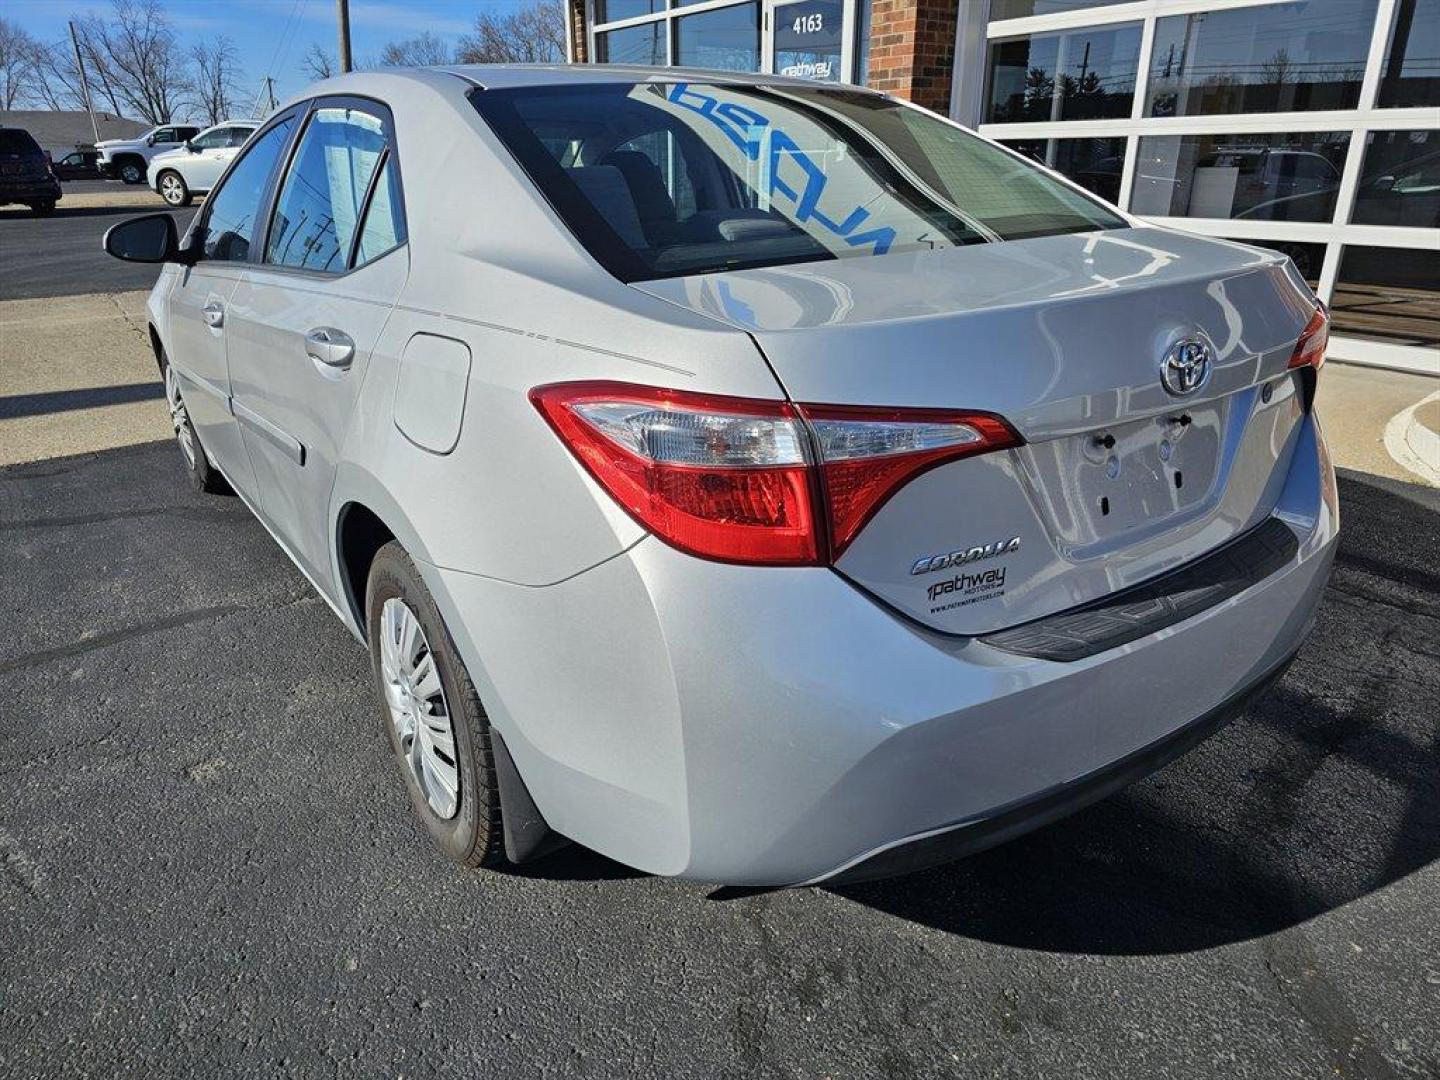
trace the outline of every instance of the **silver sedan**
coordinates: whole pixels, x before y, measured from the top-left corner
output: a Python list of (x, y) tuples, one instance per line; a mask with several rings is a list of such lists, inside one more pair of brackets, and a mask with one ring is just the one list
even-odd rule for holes
[(1338, 523), (1335, 483), (1313, 404), (1328, 316), (1284, 255), (1146, 226), (1030, 161), (930, 113), (873, 92), (770, 77), (596, 66), (371, 71), (320, 83), (270, 117), (244, 146), (183, 238), (165, 214), (131, 220), (107, 234), (112, 255), (164, 264), (149, 303), (149, 331), (188, 474), (198, 488), (241, 497), (372, 657), (381, 719), (418, 815), (443, 852), (467, 867), (525, 861), (571, 840), (645, 871), (745, 885), (782, 885), (896, 873), (995, 844), (1104, 796), (1172, 759), (1236, 714), (1280, 673), (1306, 637), (1333, 557)]

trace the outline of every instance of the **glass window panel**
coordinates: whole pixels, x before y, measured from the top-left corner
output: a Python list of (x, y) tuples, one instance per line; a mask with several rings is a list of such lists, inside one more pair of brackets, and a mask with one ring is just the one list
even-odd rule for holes
[(1118, 201), (1124, 162), (1126, 140), (1123, 136), (1086, 138), (1038, 140), (1003, 140), (1003, 144), (1055, 170), (1111, 203)]
[[(473, 103), (592, 254), (625, 281), (827, 259), (858, 258), (1125, 226), (1121, 216), (1020, 159), (934, 116), (872, 94), (811, 84), (772, 89), (732, 84), (690, 83), (519, 88), (474, 95)], [(576, 166), (557, 161), (552, 146), (566, 140), (582, 144)]]
[(1199, 135), (1144, 136), (1140, 139), (1131, 209), (1135, 214), (1257, 220), (1321, 222), (1332, 220), (1343, 163), (1350, 136), (1349, 131), (1287, 134)]
[(1226, 238), (1235, 242), (1276, 251), (1289, 256), (1300, 274), (1313, 289), (1317, 289), (1326, 249), (1325, 243), (1316, 243), (1246, 238)]
[(1047, 121), (1080, 119), (1127, 118), (1131, 114), (1141, 34), (1140, 23), (1035, 35), (992, 42), (989, 51), (989, 122)]
[(626, 19), (660, 12), (666, 9), (665, 0), (595, 0), (594, 17), (597, 24)]
[(387, 159), (365, 215), (365, 221), (358, 243), (355, 265), (359, 266), (392, 250), (406, 241), (406, 226), (401, 210), (397, 172), (391, 159)]
[(603, 63), (630, 64), (651, 66), (666, 64), (666, 54), (664, 34), (667, 23), (663, 20), (596, 34), (597, 53), (596, 62)]
[(386, 143), (382, 122), (368, 113), (346, 108), (324, 108), (316, 110), (305, 130), (276, 203), (265, 256), (266, 263), (337, 273), (345, 270), (363, 201), (376, 165)]
[(1369, 133), (1363, 166), (1351, 221), (1358, 224), (1440, 228), (1440, 130), (1401, 130)]
[(1149, 115), (1162, 116), (1301, 111), (1356, 107), (1375, 21), (1376, 0), (1301, 0), (1294, 2), (1168, 17), (1157, 20), (1150, 83)]
[(1332, 302), (1332, 332), (1339, 335), (1377, 340), (1399, 345), (1440, 348), (1440, 252), (1361, 246), (1346, 246), (1343, 251)]
[(758, 71), (760, 60), (759, 3), (747, 3), (688, 16), (676, 20), (676, 64), (692, 67), (749, 72)]
[(999, 20), (1065, 12), (1106, 5), (1117, 0), (991, 0), (990, 16), (991, 20)]
[(281, 152), (288, 141), (294, 122), (294, 117), (286, 117), (268, 130), (241, 158), (218, 190), (207, 198), (205, 212), (203, 258), (220, 261), (246, 261), (249, 257), (249, 251), (262, 201)]
[(1379, 107), (1419, 107), (1440, 105), (1440, 0), (1398, 0), (1379, 90), (1378, 103)]
[(799, 0), (775, 9), (773, 35), (774, 71), (781, 75), (814, 79), (818, 81), (839, 82), (842, 77), (841, 62), (844, 22), (844, 0)]

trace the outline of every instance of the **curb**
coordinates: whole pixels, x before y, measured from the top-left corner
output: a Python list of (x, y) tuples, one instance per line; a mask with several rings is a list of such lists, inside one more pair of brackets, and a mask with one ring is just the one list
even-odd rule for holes
[(1384, 434), (1384, 446), (1391, 457), (1403, 468), (1419, 477), (1421, 481), (1433, 487), (1440, 488), (1440, 429), (1440, 389), (1397, 414), (1387, 423)]

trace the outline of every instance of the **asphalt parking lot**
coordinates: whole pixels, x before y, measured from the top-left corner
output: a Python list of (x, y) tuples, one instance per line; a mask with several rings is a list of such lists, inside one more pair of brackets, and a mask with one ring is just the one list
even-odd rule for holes
[[(1281, 684), (1242, 718), (1155, 777), (1048, 829), (964, 862), (905, 878), (845, 888), (741, 894), (641, 875), (573, 847), (518, 873), (460, 872), (431, 852), (411, 817), (373, 698), (366, 656), (237, 499), (201, 496), (186, 486), (173, 443), (162, 441), (2, 467), (0, 471), (0, 1076), (393, 1076), (790, 1077), (1403, 1078), (1440, 1076), (1440, 491), (1360, 473), (1342, 475), (1342, 550), (1313, 636)], [(0, 259), (12, 259), (18, 222), (0, 221)], [(2, 263), (0, 290), (14, 288), (13, 263)]]

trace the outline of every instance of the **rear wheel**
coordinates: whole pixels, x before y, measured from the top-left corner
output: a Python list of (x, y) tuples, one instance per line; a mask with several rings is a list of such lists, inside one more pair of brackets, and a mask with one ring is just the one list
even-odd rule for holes
[(142, 183), (145, 178), (145, 167), (139, 162), (133, 159), (127, 159), (118, 166), (118, 176), (125, 184), (136, 185)]
[(174, 207), (181, 207), (188, 206), (192, 200), (192, 194), (181, 175), (172, 170), (165, 170), (157, 179), (157, 186), (160, 194), (166, 203)]
[(164, 364), (164, 384), (167, 406), (186, 470), (192, 484), (199, 491), (211, 494), (229, 494), (232, 490), (221, 474), (211, 465), (195, 431), (184, 402), (176, 373), (167, 360)]
[(370, 569), (366, 597), (367, 633), (377, 685), (382, 701), (382, 722), (401, 769), (413, 809), (436, 846), (451, 859), (469, 868), (504, 864), (499, 795), (490, 741), (490, 726), (480, 699), (430, 594), (413, 563), (400, 545), (392, 541), (379, 550)]

